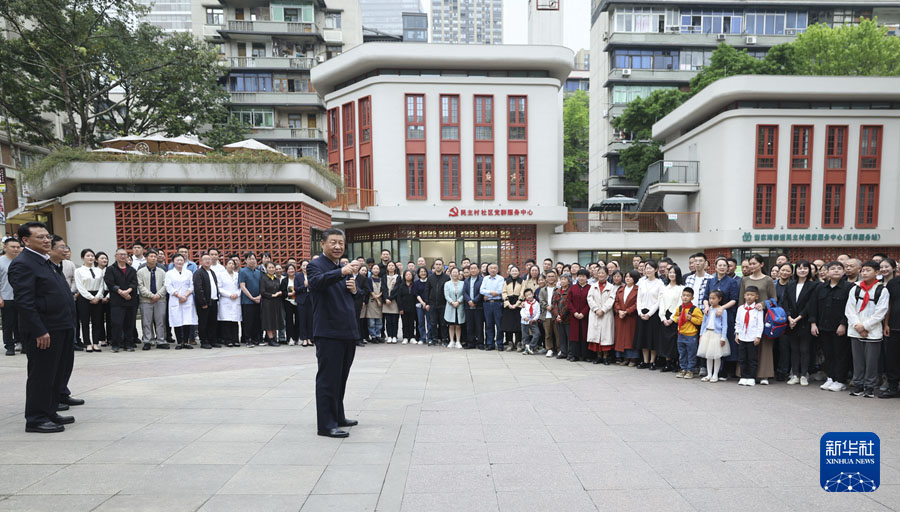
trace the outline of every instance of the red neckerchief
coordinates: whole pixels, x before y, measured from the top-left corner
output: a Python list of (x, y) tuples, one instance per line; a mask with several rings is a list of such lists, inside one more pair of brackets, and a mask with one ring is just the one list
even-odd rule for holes
[(750, 313), (755, 307), (755, 303), (752, 304), (743, 306), (745, 310), (744, 325), (745, 329), (747, 329), (749, 325), (750, 317)]
[(528, 313), (529, 319), (532, 319), (534, 317), (533, 312), (533, 307), (535, 303), (533, 300), (531, 302), (527, 302), (528, 305), (529, 303), (529, 315)]
[(681, 305), (681, 310), (678, 321), (678, 326), (679, 330), (680, 330), (683, 324), (687, 322), (686, 312), (685, 309), (684, 304)]
[(876, 279), (871, 285), (867, 285), (864, 281), (859, 281), (858, 286), (864, 291), (863, 301), (861, 306), (859, 310), (860, 313), (865, 309), (870, 299), (869, 291), (877, 286), (878, 282)]

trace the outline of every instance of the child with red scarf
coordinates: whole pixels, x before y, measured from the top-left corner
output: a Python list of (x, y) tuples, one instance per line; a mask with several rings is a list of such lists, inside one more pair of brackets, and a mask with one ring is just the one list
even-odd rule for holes
[(889, 292), (877, 278), (879, 264), (874, 261), (868, 261), (860, 268), (860, 280), (850, 292), (845, 310), (853, 360), (853, 384), (856, 388), (851, 390), (850, 395), (874, 398), (874, 389), (878, 376), (878, 367), (883, 336), (882, 324), (888, 312), (890, 299)]
[(524, 293), (525, 300), (520, 311), (523, 349), (523, 355), (533, 355), (535, 349), (541, 340), (541, 335), (539, 327), (541, 305), (534, 299), (534, 290), (531, 288), (525, 288)]
[(677, 345), (679, 356), (679, 364), (681, 369), (676, 376), (678, 378), (693, 379), (695, 375), (693, 371), (696, 365), (697, 352), (698, 348), (699, 328), (703, 322), (703, 312), (693, 304), (694, 290), (690, 287), (685, 287), (682, 291), (682, 303), (676, 308), (674, 316), (677, 320), (677, 328), (678, 332)]

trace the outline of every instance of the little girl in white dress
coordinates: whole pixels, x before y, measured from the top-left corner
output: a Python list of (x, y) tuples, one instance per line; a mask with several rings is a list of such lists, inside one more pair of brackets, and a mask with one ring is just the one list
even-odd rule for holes
[(718, 382), (718, 373), (721, 367), (721, 358), (730, 355), (730, 346), (727, 339), (727, 312), (723, 311), (718, 315), (716, 309), (724, 299), (724, 294), (719, 290), (713, 290), (709, 297), (709, 313), (704, 316), (700, 329), (700, 337), (697, 356), (706, 358), (707, 364), (707, 376), (702, 377), (701, 382)]

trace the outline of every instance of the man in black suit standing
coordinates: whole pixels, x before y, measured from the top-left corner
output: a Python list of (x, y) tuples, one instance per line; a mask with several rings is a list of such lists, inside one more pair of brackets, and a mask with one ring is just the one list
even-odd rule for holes
[(57, 272), (48, 255), (51, 248), (52, 239), (45, 225), (39, 222), (29, 222), (19, 227), (18, 235), (26, 250), (9, 265), (9, 280), (14, 290), (19, 318), (19, 329), (24, 351), (28, 357), (25, 412), (27, 432), (52, 433), (65, 431), (63, 425), (73, 423), (75, 418), (60, 416), (57, 412), (58, 401), (63, 387), (68, 358), (74, 357), (72, 346), (74, 337), (75, 309), (70, 289), (64, 277)]
[(110, 295), (110, 305), (111, 333), (110, 340), (112, 347), (112, 352), (117, 352), (122, 348), (133, 353), (136, 340), (132, 338), (135, 331), (137, 310), (139, 298), (136, 270), (128, 262), (128, 252), (123, 248), (118, 248), (115, 254), (116, 264), (108, 267), (105, 272), (104, 280)]
[(331, 228), (323, 232), (322, 256), (314, 259), (308, 264), (307, 273), (313, 312), (313, 333), (318, 364), (316, 379), (316, 399), (318, 435), (336, 438), (346, 438), (350, 434), (339, 427), (356, 426), (358, 421), (346, 419), (343, 403), (347, 380), (354, 357), (358, 335), (354, 297), (358, 291), (356, 282), (359, 266), (356, 261), (341, 266), (340, 259), (344, 252), (345, 240), (343, 230)]
[(483, 299), (480, 290), (483, 280), (477, 263), (471, 263), (469, 267), (469, 276), (464, 280), (463, 289), (463, 300), (465, 305), (466, 317), (467, 342), (465, 348), (470, 349), (479, 348), (484, 349), (484, 322)]
[[(64, 376), (57, 410), (60, 411), (68, 410), (70, 406), (84, 405), (84, 400), (72, 397), (68, 385), (74, 366), (74, 352), (77, 348), (73, 339), (73, 344), (71, 348), (73, 355), (64, 357)], [(67, 280), (64, 269), (64, 261), (70, 261), (66, 259), (66, 255), (71, 253), (64, 239), (57, 235), (51, 235), (51, 248), (48, 254), (50, 261), (54, 265), (54, 270)], [(77, 322), (73, 327), (77, 332), (78, 327)]]
[(218, 296), (217, 277), (211, 267), (211, 258), (207, 253), (200, 257), (200, 268), (193, 275), (194, 291), (193, 295), (198, 317), (199, 329), (199, 335), (201, 342), (201, 348), (208, 349), (221, 347), (217, 339), (218, 326), (217, 313)]

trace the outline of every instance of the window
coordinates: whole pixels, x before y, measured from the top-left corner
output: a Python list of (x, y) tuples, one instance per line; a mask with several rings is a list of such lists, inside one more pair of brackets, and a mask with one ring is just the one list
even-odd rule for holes
[(257, 109), (236, 109), (232, 111), (232, 116), (238, 118), (241, 123), (256, 128), (270, 128), (274, 127), (274, 112), (270, 109)]
[(224, 25), (224, 13), (223, 9), (219, 8), (206, 8), (206, 25)]
[(360, 142), (361, 143), (371, 142), (371, 97), (359, 98), (359, 120)]
[(459, 155), (441, 155), (441, 199), (460, 199), (460, 182)]
[(341, 29), (341, 13), (326, 13), (325, 18), (325, 29)]
[(676, 87), (668, 86), (655, 86), (633, 85), (617, 85), (612, 85), (612, 103), (619, 105), (626, 104), (638, 98), (646, 98), (652, 91), (663, 89), (671, 89)]
[(426, 192), (425, 159), (425, 155), (421, 154), (411, 154), (407, 156), (407, 199), (426, 199)]
[(328, 110), (328, 120), (329, 142), (329, 151), (337, 151), (340, 147), (338, 141), (338, 108), (336, 107)]
[(872, 18), (872, 10), (852, 9), (836, 9), (833, 14), (832, 21), (832, 25), (835, 27), (846, 25), (858, 25), (863, 18), (870, 19)]
[(860, 151), (858, 181), (859, 185), (857, 203), (856, 228), (873, 228), (877, 226), (878, 218), (879, 189), (881, 161), (882, 126), (864, 126), (860, 127)]
[(344, 160), (344, 171), (343, 182), (346, 187), (352, 188), (356, 188), (355, 162), (351, 159), (352, 160)]
[(680, 22), (679, 31), (683, 33), (706, 34), (717, 34), (721, 33), (732, 34), (740, 34), (742, 30), (742, 26), (743, 10), (719, 10), (685, 9), (680, 12)]
[(769, 228), (774, 227), (775, 217), (775, 207), (777, 172), (777, 141), (778, 127), (769, 125), (757, 125), (757, 133), (755, 163), (755, 183), (754, 212), (753, 223), (755, 228)]
[(795, 35), (806, 31), (808, 24), (808, 13), (804, 11), (758, 10), (747, 11), (745, 15), (745, 33), (759, 35)]
[(848, 126), (826, 126), (826, 133), (824, 181), (823, 220), (823, 227), (834, 228), (842, 227), (844, 222), (843, 218), (844, 190), (846, 180), (847, 158), (847, 142)]
[(843, 216), (842, 211), (843, 199), (842, 197), (844, 184), (825, 184), (823, 216), (823, 227), (841, 227), (843, 224)]
[(424, 140), (425, 136), (425, 130), (424, 95), (406, 95), (406, 136), (407, 140)]
[(288, 127), (294, 129), (298, 129), (304, 127), (302, 126), (303, 114), (288, 114)]
[(788, 228), (804, 228), (809, 227), (809, 217), (810, 201), (809, 194), (811, 183), (811, 143), (813, 131), (813, 126), (795, 125), (791, 129), (791, 149), (790, 188), (789, 216), (788, 223)]
[(475, 140), (493, 140), (493, 96), (475, 96)]
[(809, 193), (809, 185), (804, 184), (791, 185), (790, 210), (789, 227), (809, 227), (808, 219), (809, 201), (808, 195)]
[(475, 160), (475, 199), (488, 200), (492, 200), (494, 196), (492, 157), (491, 155), (476, 155)]
[(677, 60), (678, 69), (694, 71), (699, 70), (709, 65), (710, 63), (713, 51), (712, 49), (688, 49), (680, 51), (678, 62)]
[(272, 75), (268, 73), (231, 73), (229, 76), (231, 92), (271, 92), (273, 89)]
[(526, 129), (527, 125), (526, 110), (526, 97), (520, 96), (510, 96), (508, 100), (509, 104), (509, 117), (508, 121), (509, 133), (509, 140), (526, 140), (527, 136)]
[(313, 92), (310, 81), (309, 76), (302, 76), (282, 74), (275, 74), (273, 81), (273, 90), (276, 92), (299, 92), (304, 93)]
[(251, 56), (254, 57), (266, 57), (266, 47), (265, 43), (252, 43)]
[(301, 10), (298, 8), (284, 8), (284, 21), (289, 22), (300, 22), (301, 15), (300, 12)]
[(458, 116), (459, 108), (459, 96), (455, 95), (441, 95), (441, 140), (459, 140), (459, 120)]
[(354, 144), (354, 131), (355, 127), (354, 110), (354, 106), (353, 102), (342, 105), (343, 125), (343, 133), (344, 147), (352, 147)]
[(676, 50), (653, 50), (631, 49), (618, 49), (613, 52), (612, 69), (622, 69), (626, 68), (639, 69), (674, 70), (679, 68), (679, 52)]
[(614, 32), (661, 33), (665, 31), (665, 27), (677, 25), (678, 19), (678, 10), (674, 9), (665, 9), (649, 7), (645, 8), (639, 7), (618, 7), (610, 16), (615, 18)]
[(362, 156), (360, 159), (360, 206), (363, 208), (374, 204), (373, 177), (373, 173), (371, 161), (371, 156)]
[(509, 185), (508, 198), (511, 200), (523, 200), (527, 199), (527, 157), (523, 155), (511, 155), (509, 158)]

